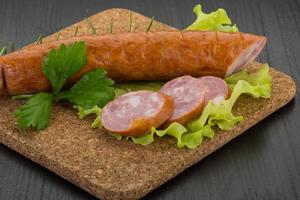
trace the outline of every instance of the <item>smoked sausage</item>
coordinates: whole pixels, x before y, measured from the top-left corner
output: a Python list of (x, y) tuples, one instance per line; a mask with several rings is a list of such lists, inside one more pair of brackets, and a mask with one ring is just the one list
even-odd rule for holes
[(110, 78), (118, 82), (123, 81), (156, 80), (168, 80), (185, 75), (191, 75), (195, 77), (206, 75), (210, 75), (217, 76), (222, 78), (235, 72), (241, 69), (255, 59), (266, 44), (266, 37), (239, 32), (235, 33), (215, 32), (193, 31), (164, 31), (160, 32), (120, 33), (101, 36), (95, 35), (80, 36), (67, 39), (30, 46), (4, 56), (0, 57), (0, 93), (5, 89), (8, 94), (12, 95), (24, 93), (31, 93), (50, 90), (51, 88), (50, 84), (42, 72), (41, 67), (44, 57), (48, 54), (51, 49), (57, 49), (62, 43), (67, 44), (77, 41), (84, 41), (87, 47), (87, 64), (68, 81), (69, 86), (73, 84), (81, 77), (88, 72), (97, 68), (102, 68), (106, 70)]

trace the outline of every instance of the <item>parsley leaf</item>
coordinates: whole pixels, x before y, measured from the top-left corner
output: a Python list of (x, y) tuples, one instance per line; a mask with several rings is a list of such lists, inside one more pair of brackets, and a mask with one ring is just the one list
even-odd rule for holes
[(69, 90), (61, 92), (54, 98), (58, 101), (61, 100), (67, 100), (73, 103), (86, 109), (92, 108), (93, 106), (97, 106), (102, 107), (114, 98), (114, 86), (113, 88), (114, 81), (108, 78), (107, 78), (105, 70), (101, 69), (96, 69), (96, 70), (88, 73), (84, 76)]
[(52, 107), (53, 94), (43, 93), (38, 93), (29, 98), (29, 100), (22, 106), (17, 109), (14, 113), (15, 117), (16, 115), (18, 125), (23, 129), (26, 129), (30, 127), (36, 128), (37, 130), (41, 130), (48, 126)]
[(62, 88), (66, 82), (73, 74), (77, 72), (86, 64), (87, 60), (86, 51), (86, 47), (84, 42), (75, 42), (68, 45), (62, 44), (59, 49), (52, 49), (45, 58), (42, 66), (42, 70), (44, 74), (51, 83), (53, 90), (54, 94), (57, 94)]

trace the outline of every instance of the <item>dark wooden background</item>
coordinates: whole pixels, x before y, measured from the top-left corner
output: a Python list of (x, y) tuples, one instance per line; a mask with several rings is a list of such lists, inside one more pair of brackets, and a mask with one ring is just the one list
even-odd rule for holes
[[(300, 1), (294, 0), (227, 0), (219, 1), (209, 0), (205, 1), (177, 0), (137, 0), (133, 1), (117, 0), (43, 0), (0, 0), (0, 41), (6, 44), (13, 41), (19, 48), (35, 40), (40, 33), (47, 35), (97, 12), (114, 7), (129, 8), (149, 16), (154, 16), (158, 20), (178, 28), (184, 28), (194, 20), (192, 9), (195, 4), (201, 3), (205, 11), (212, 11), (220, 7), (226, 8), (234, 23), (237, 23), (241, 31), (265, 35), (269, 38), (267, 47), (259, 59), (290, 75), (296, 80), (298, 88), (300, 87)], [(176, 177), (169, 182), (145, 197), (145, 199), (165, 200), (178, 199), (273, 199), (300, 199), (300, 118), (299, 91), (296, 98), (290, 103), (224, 147)], [(52, 200), (67, 199), (77, 200), (96, 199), (65, 180), (16, 153), (0, 144), (0, 200), (38, 200), (43, 199)]]

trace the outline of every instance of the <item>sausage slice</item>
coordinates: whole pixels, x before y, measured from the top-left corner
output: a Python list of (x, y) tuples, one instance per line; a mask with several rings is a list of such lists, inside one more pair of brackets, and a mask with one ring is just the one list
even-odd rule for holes
[(199, 78), (199, 80), (202, 82), (206, 89), (205, 101), (205, 105), (207, 105), (208, 101), (211, 100), (212, 100), (213, 103), (217, 104), (221, 103), (221, 101), (228, 98), (230, 94), (230, 91), (228, 86), (226, 82), (222, 79), (218, 77), (212, 76), (204, 76)]
[(176, 121), (184, 125), (185, 124), (190, 121), (197, 117), (202, 112), (205, 100), (205, 92), (206, 90), (204, 84), (198, 79), (187, 75), (172, 80), (168, 82), (161, 88), (160, 92), (161, 92), (174, 98), (174, 110), (173, 114), (164, 125), (165, 127), (171, 123)]
[(141, 136), (145, 134), (153, 127), (157, 128), (167, 120), (172, 114), (174, 109), (173, 100), (172, 98), (164, 94), (158, 92), (146, 91), (137, 91), (128, 93), (117, 98), (109, 103), (103, 108), (102, 117), (102, 122), (104, 127), (111, 132), (119, 134), (125, 136)]

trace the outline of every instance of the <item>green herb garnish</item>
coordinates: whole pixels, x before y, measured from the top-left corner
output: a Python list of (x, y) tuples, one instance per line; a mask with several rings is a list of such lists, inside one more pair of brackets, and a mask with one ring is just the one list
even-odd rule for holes
[(146, 32), (150, 31), (151, 28), (153, 24), (154, 19), (154, 15), (150, 20), (148, 27), (146, 28)]
[(42, 65), (42, 70), (44, 74), (52, 84), (54, 94), (57, 94), (61, 90), (63, 86), (66, 82), (74, 73), (78, 72), (87, 61), (86, 54), (86, 48), (84, 42), (76, 42), (67, 46), (63, 43), (58, 50), (53, 49), (49, 52)]
[(101, 125), (101, 109), (97, 107), (102, 107), (107, 103), (114, 98), (115, 91), (113, 86), (114, 82), (106, 77), (106, 73), (102, 68), (88, 73), (81, 78), (70, 90), (62, 91), (61, 90), (69, 78), (77, 72), (85, 65), (87, 60), (86, 47), (84, 42), (75, 42), (68, 45), (62, 44), (59, 49), (52, 49), (45, 58), (42, 67), (42, 71), (51, 83), (53, 89), (53, 93), (22, 94), (24, 95), (13, 96), (13, 99), (29, 99), (26, 103), (15, 111), (15, 115), (17, 119), (17, 122), (20, 128), (25, 129), (32, 127), (38, 130), (42, 130), (48, 126), (50, 119), (52, 105), (53, 101), (63, 101), (63, 100), (71, 102), (85, 109), (92, 109), (85, 112), (86, 113), (95, 113), (98, 117), (98, 121), (94, 122), (93, 127), (100, 127), (99, 122)]
[(77, 36), (79, 28), (77, 25), (74, 33), (74, 36)]
[(43, 34), (40, 34), (36, 41), (35, 45), (37, 45), (42, 44), (43, 40)]
[(106, 77), (106, 72), (102, 69), (96, 69), (95, 71), (87, 73), (84, 77), (79, 80), (70, 90), (64, 91), (60, 93), (56, 96), (56, 100), (67, 100), (71, 102), (76, 105), (78, 105), (84, 108), (90, 108), (96, 106), (103, 107), (106, 103), (114, 98), (114, 91), (113, 84), (114, 86), (114, 81)]
[(89, 18), (86, 18), (86, 22), (87, 22), (91, 30), (92, 30), (92, 34), (96, 34), (96, 30), (94, 26), (88, 19)]
[(0, 56), (1, 56), (5, 55), (7, 51), (6, 46), (5, 46), (1, 48), (0, 51)]
[(12, 97), (13, 100), (26, 99), (28, 99), (34, 95), (35, 94), (24, 94), (20, 95), (17, 95)]
[(10, 42), (9, 44), (10, 50), (10, 52), (14, 52), (15, 50), (15, 46), (14, 42)]
[(129, 17), (129, 28), (128, 32), (131, 32), (132, 26), (132, 12), (130, 12)]
[(0, 45), (0, 56), (6, 55), (8, 53), (14, 52), (16, 48), (15, 49), (15, 45), (14, 42), (10, 42), (6, 45), (8, 46), (3, 46), (1, 47)]
[(59, 40), (61, 33), (62, 32), (59, 32), (56, 37), (56, 41)]
[(47, 127), (49, 123), (52, 107), (53, 94), (43, 93), (39, 93), (30, 97), (26, 103), (15, 111), (15, 115), (17, 119), (18, 126), (22, 129), (26, 129), (30, 127), (35, 127), (37, 131), (38, 130), (41, 130)]
[(109, 25), (108, 32), (111, 33), (113, 32), (113, 24), (114, 20), (113, 22), (113, 17), (111, 17), (110, 24)]

